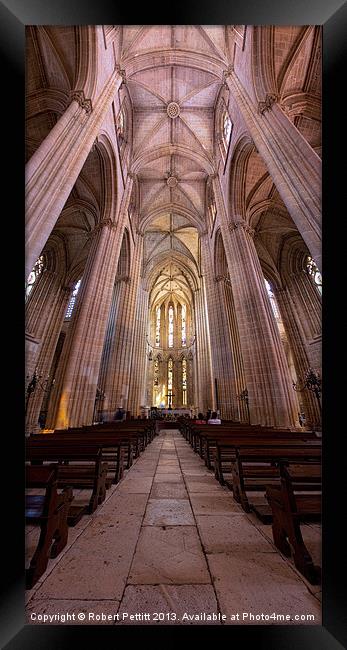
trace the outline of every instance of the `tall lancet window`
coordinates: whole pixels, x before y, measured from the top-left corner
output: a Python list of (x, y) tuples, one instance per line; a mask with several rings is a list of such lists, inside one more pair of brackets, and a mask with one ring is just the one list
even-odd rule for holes
[(186, 345), (186, 306), (184, 303), (182, 306), (181, 319), (182, 317), (182, 330), (181, 335), (182, 343), (182, 347), (185, 347)]
[(156, 358), (154, 364), (154, 387), (157, 388), (159, 384), (159, 363), (158, 358)]
[(187, 406), (187, 363), (186, 359), (183, 359), (182, 362), (182, 402), (183, 406)]
[(170, 357), (168, 361), (168, 394), (172, 394), (173, 384), (173, 359)]
[(169, 306), (168, 315), (169, 319), (168, 338), (168, 347), (172, 349), (174, 342), (173, 343), (174, 336), (174, 310), (172, 305)]
[(71, 318), (75, 303), (77, 294), (80, 286), (81, 280), (79, 280), (76, 284), (72, 293), (65, 316), (65, 319), (69, 319)]
[(313, 282), (320, 294), (322, 294), (322, 277), (316, 264), (314, 260), (310, 257), (307, 258), (306, 268), (309, 275), (311, 277)]
[(269, 297), (271, 305), (275, 318), (277, 321), (281, 321), (281, 317), (278, 308), (276, 300), (272, 290), (271, 286), (267, 280), (265, 280), (265, 283), (266, 287)]
[(36, 262), (34, 267), (28, 277), (26, 287), (26, 299), (28, 298), (38, 277), (41, 273), (43, 271), (44, 265), (44, 257), (45, 256), (41, 255)]
[(161, 313), (160, 306), (158, 306), (156, 310), (156, 330), (155, 343), (156, 347), (159, 347), (160, 345), (160, 327)]
[(222, 127), (223, 137), (226, 148), (228, 148), (229, 143), (232, 130), (232, 124), (231, 120), (227, 111), (225, 110), (223, 114), (222, 121)]

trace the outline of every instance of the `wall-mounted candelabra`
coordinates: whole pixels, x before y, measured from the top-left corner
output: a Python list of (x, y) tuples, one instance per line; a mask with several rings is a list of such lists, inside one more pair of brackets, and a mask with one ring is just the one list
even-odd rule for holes
[[(27, 413), (30, 397), (38, 388), (46, 393), (50, 391), (53, 386), (55, 382), (55, 378), (50, 385), (49, 378), (49, 374), (46, 379), (42, 381), (43, 376), (38, 374), (37, 365), (29, 383), (26, 390), (26, 395), (25, 416)], [(27, 380), (29, 377), (27, 375)]]
[(240, 394), (239, 396), (238, 396), (240, 400), (245, 402), (247, 410), (248, 422), (249, 423), (250, 423), (250, 419), (249, 402), (248, 390), (246, 387)]
[(307, 389), (314, 393), (317, 399), (318, 404), (320, 413), (322, 412), (321, 406), (321, 402), (322, 384), (320, 376), (318, 372), (311, 368), (309, 368), (306, 372), (304, 379), (300, 382), (293, 382), (293, 387), (296, 392), (301, 392)]

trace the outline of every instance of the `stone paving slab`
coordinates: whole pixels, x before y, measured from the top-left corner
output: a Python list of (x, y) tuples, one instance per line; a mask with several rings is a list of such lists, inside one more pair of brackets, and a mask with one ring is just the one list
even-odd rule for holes
[(151, 498), (148, 502), (145, 517), (143, 521), (143, 526), (178, 525), (190, 525), (194, 526), (195, 522), (189, 501), (182, 499), (157, 499), (153, 500)]
[(201, 539), (205, 552), (210, 553), (223, 553), (227, 552), (238, 554), (238, 556), (252, 554), (259, 552), (267, 552), (274, 553), (275, 551), (273, 546), (254, 526), (250, 526), (245, 514), (234, 513), (226, 515), (201, 515), (196, 517), (197, 524)]
[[(119, 611), (120, 620), (116, 625), (172, 625), (221, 624), (218, 620), (206, 622), (202, 620), (202, 613), (209, 614), (218, 613), (218, 605), (212, 585), (168, 585), (151, 585), (127, 586)], [(148, 614), (145, 619), (130, 620), (130, 615), (141, 614)], [(188, 617), (200, 616), (200, 620), (192, 620)]]
[[(238, 612), (245, 613), (270, 615), (274, 614), (305, 615), (309, 614), (314, 616), (314, 620), (299, 621), (299, 624), (316, 625), (321, 623), (321, 607), (318, 601), (304, 586), (302, 582), (277, 553), (258, 553), (240, 557), (230, 553), (219, 553), (217, 554), (208, 554), (207, 558), (222, 612), (229, 616)], [(251, 624), (274, 624), (274, 620), (264, 621), (252, 621), (248, 618), (244, 623)], [(283, 621), (276, 624), (291, 624)]]
[(118, 516), (116, 524), (115, 517), (111, 514), (95, 518), (92, 523), (76, 541), (70, 549), (68, 553), (64, 555), (51, 574), (44, 580), (40, 589), (36, 593), (35, 598), (48, 599), (56, 598), (61, 599), (116, 599), (120, 600), (125, 586), (128, 573), (139, 534), (141, 525), (142, 517), (137, 515)]
[(133, 478), (133, 476), (129, 474), (119, 485), (119, 492), (122, 493), (126, 492), (130, 494), (135, 493), (146, 494), (150, 492), (152, 485), (153, 477), (137, 477)]
[(156, 483), (160, 483), (160, 482), (164, 483), (171, 482), (176, 483), (180, 483), (184, 485), (183, 479), (181, 473), (159, 473), (154, 476), (153, 482)]
[(142, 528), (128, 580), (128, 584), (197, 584), (207, 584), (211, 582), (206, 563), (196, 528), (192, 526), (173, 526), (163, 527), (147, 526)]
[(222, 494), (218, 494), (218, 496), (212, 495), (207, 492), (206, 494), (190, 494), (191, 505), (195, 516), (199, 515), (208, 514), (213, 515), (243, 512), (241, 507), (234, 501), (232, 496), (228, 493)]
[(152, 487), (150, 495), (150, 499), (188, 499), (188, 494), (184, 486), (183, 482), (170, 482), (166, 483), (160, 482), (155, 482)]

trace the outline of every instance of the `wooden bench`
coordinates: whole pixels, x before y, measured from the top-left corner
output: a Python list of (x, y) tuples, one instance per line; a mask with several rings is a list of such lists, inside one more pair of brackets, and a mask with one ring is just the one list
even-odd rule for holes
[[(313, 518), (320, 521), (321, 513), (321, 464), (292, 464), (288, 466), (280, 463), (280, 486), (270, 486), (266, 487), (266, 496), (271, 507), (273, 515), (272, 529), (274, 542), (277, 548), (287, 557), (293, 556), (295, 566), (306, 578), (312, 584), (321, 584), (321, 568), (315, 565), (302, 537), (300, 524)], [(307, 494), (308, 491), (315, 491), (315, 494)]]
[(38, 544), (30, 562), (30, 566), (26, 571), (26, 588), (31, 589), (46, 570), (49, 557), (56, 558), (66, 545), (68, 537), (68, 527), (67, 518), (73, 496), (71, 487), (64, 487), (62, 492), (58, 494), (58, 467), (55, 463), (48, 466), (26, 466), (26, 489), (38, 488), (45, 489), (45, 495), (26, 494), (25, 501), (25, 518), (27, 524), (40, 524), (40, 534)]
[(44, 444), (59, 445), (64, 444), (77, 446), (82, 449), (86, 446), (95, 446), (102, 449), (102, 458), (108, 465), (108, 475), (106, 481), (106, 488), (109, 488), (111, 484), (115, 484), (119, 482), (123, 475), (124, 467), (124, 452), (126, 447), (129, 468), (132, 463), (132, 446), (129, 438), (124, 439), (116, 434), (106, 431), (104, 433), (98, 432), (88, 432), (81, 429), (71, 430), (67, 431), (65, 430), (54, 433), (44, 434), (35, 434), (29, 439), (36, 443), (41, 442)]
[(91, 494), (88, 505), (70, 505), (68, 516), (68, 524), (74, 527), (84, 514), (94, 512), (98, 505), (104, 501), (106, 494), (107, 463), (103, 462), (100, 447), (96, 445), (92, 446), (75, 446), (72, 442), (68, 443), (64, 442), (59, 444), (54, 441), (52, 445), (49, 441), (40, 441), (29, 439), (26, 446), (26, 459), (33, 465), (56, 462), (58, 463), (58, 472), (57, 477), (58, 487), (70, 486), (74, 489), (91, 489)]
[(321, 447), (307, 443), (299, 447), (286, 445), (259, 446), (252, 448), (241, 447), (236, 449), (236, 455), (235, 460), (232, 464), (232, 482), (226, 480), (226, 484), (233, 492), (233, 497), (247, 513), (253, 510), (258, 517), (265, 523), (271, 523), (272, 514), (268, 504), (263, 505), (256, 505), (249, 502), (247, 492), (265, 490), (267, 486), (279, 484), (280, 477), (279, 468), (281, 463), (288, 464), (302, 462), (321, 462)]
[(213, 461), (215, 477), (223, 486), (226, 482), (225, 477), (226, 473), (232, 473), (236, 457), (236, 449), (258, 448), (259, 447), (263, 448), (277, 446), (277, 447), (298, 448), (305, 447), (321, 449), (321, 443), (318, 439), (312, 440), (303, 440), (299, 437), (293, 436), (288, 437), (288, 434), (275, 434), (264, 433), (256, 436), (229, 436), (216, 441)]

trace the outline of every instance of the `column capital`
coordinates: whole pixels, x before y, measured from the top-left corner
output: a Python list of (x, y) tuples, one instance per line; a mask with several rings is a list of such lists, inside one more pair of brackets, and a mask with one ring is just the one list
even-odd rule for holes
[(130, 281), (130, 276), (126, 275), (117, 275), (115, 279), (115, 284), (118, 283), (123, 282), (128, 284)]
[(216, 283), (223, 282), (226, 284), (232, 285), (231, 284), (231, 280), (230, 282), (229, 278), (224, 275), (217, 275), (216, 277), (215, 275), (214, 282)]
[(107, 227), (111, 230), (116, 228), (117, 224), (109, 218), (105, 219), (103, 219), (97, 223), (95, 227), (90, 233), (91, 236), (93, 236), (99, 232), (101, 230), (106, 227)]
[(229, 221), (228, 228), (230, 232), (234, 232), (237, 228), (241, 228), (246, 232), (253, 238), (255, 234), (255, 230), (250, 227), (244, 219), (240, 218), (237, 218), (230, 222)]
[(127, 82), (126, 75), (126, 71), (123, 69), (121, 67), (118, 63), (115, 67), (117, 72), (118, 72), (122, 79), (122, 83), (126, 84)]
[(70, 92), (70, 100), (73, 101), (77, 101), (77, 102), (81, 108), (85, 110), (86, 114), (89, 115), (92, 111), (92, 104), (91, 99), (86, 98), (83, 90), (74, 90)]
[(273, 104), (277, 102), (278, 101), (278, 97), (276, 94), (272, 93), (267, 93), (263, 101), (259, 101), (258, 104), (258, 114), (262, 115), (267, 111), (272, 109)]
[(231, 76), (231, 75), (234, 71), (234, 67), (233, 64), (229, 64), (226, 69), (223, 70), (223, 72), (222, 81), (223, 85), (227, 86), (226, 82), (227, 78)]

